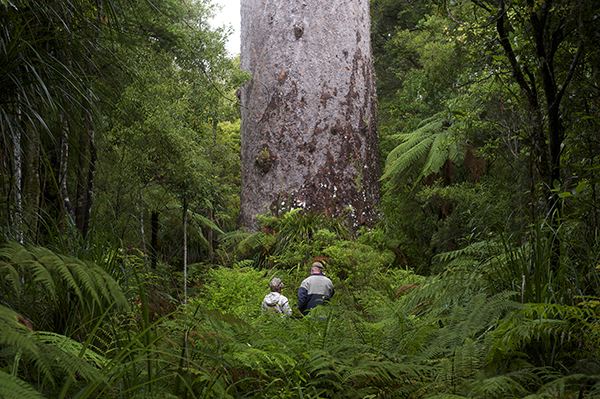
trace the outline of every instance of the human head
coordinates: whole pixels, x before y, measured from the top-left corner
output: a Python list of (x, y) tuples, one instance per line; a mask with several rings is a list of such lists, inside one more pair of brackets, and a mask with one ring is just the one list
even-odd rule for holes
[(324, 265), (320, 262), (317, 261), (313, 263), (311, 267), (311, 274), (322, 274), (324, 266), (322, 266)]
[(269, 284), (269, 286), (271, 291), (274, 292), (280, 292), (284, 285), (281, 279), (277, 277), (273, 277)]

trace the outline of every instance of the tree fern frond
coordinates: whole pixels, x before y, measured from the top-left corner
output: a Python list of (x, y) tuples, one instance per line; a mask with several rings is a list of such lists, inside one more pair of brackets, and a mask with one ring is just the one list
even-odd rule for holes
[(590, 397), (593, 398), (600, 397), (600, 382), (596, 382), (590, 389), (589, 394), (590, 392)]
[(399, 134), (393, 137), (401, 142), (388, 154), (383, 175), (381, 180), (388, 181), (393, 185), (399, 184), (410, 170), (417, 172), (417, 182), (430, 175), (439, 172), (447, 160), (458, 162), (463, 158), (465, 150), (464, 145), (460, 143), (457, 137), (459, 129), (453, 128), (447, 112), (440, 112), (425, 120), (412, 132)]
[(390, 179), (391, 180), (398, 180), (406, 173), (409, 168), (414, 166), (418, 161), (422, 160), (423, 156), (428, 152), (435, 138), (430, 136), (423, 138), (419, 138), (414, 145), (409, 148), (400, 147), (396, 148), (401, 155), (396, 156), (396, 152), (392, 151), (388, 157), (383, 175), (381, 179), (384, 180)]
[(438, 173), (448, 159), (450, 159), (451, 148), (457, 146), (451, 142), (448, 132), (443, 132), (435, 136), (432, 142), (425, 162), (419, 174), (419, 180), (433, 173)]
[[(582, 387), (587, 387), (600, 384), (600, 375), (578, 374), (572, 374), (556, 378), (543, 385), (537, 392), (538, 395), (546, 395), (549, 397), (567, 397), (570, 395), (576, 396), (582, 389)], [(591, 393), (590, 391), (590, 397), (596, 397)]]
[(52, 384), (54, 383), (52, 368), (45, 352), (40, 348), (38, 343), (32, 333), (25, 325), (19, 322), (20, 317), (17, 313), (10, 309), (0, 305), (0, 346), (8, 348), (10, 354), (20, 353), (22, 357), (31, 361), (35, 364), (38, 371), (42, 377)]
[(58, 282), (63, 283), (66, 287), (74, 292), (80, 302), (84, 302), (84, 298), (80, 288), (75, 279), (70, 269), (63, 258), (45, 248), (34, 248), (32, 252), (35, 256), (38, 262), (51, 270), (54, 278), (59, 277)]
[(78, 348), (71, 343), (67, 337), (62, 344), (57, 338), (50, 342), (47, 337), (42, 339), (40, 347), (46, 352), (46, 357), (54, 361), (54, 366), (52, 370), (53, 374), (59, 377), (63, 380), (67, 377), (74, 377), (81, 381), (92, 382), (105, 382), (108, 377), (104, 374), (104, 370), (100, 369), (94, 364), (90, 361), (100, 361), (96, 356), (90, 356), (89, 353), (83, 353), (89, 358), (90, 362), (83, 358), (77, 353), (72, 353)]
[(478, 380), (475, 387), (472, 392), (476, 397), (487, 398), (518, 397), (522, 397), (528, 394), (529, 392), (521, 383), (510, 375), (499, 375), (483, 380)]
[(44, 399), (45, 397), (26, 382), (12, 375), (0, 370), (0, 397), (6, 399)]
[(465, 154), (464, 150), (463, 145), (457, 142), (456, 138), (452, 137), (447, 138), (450, 142), (447, 148), (447, 159), (455, 163), (463, 162)]
[(597, 317), (588, 309), (568, 305), (550, 304), (525, 304), (522, 309), (502, 321), (494, 334), (496, 338), (494, 348), (501, 352), (519, 351), (526, 344), (552, 337), (563, 340), (570, 340), (573, 334), (582, 334), (589, 329), (588, 319)]
[(5, 288), (7, 289), (12, 289), (16, 296), (20, 296), (21, 292), (21, 281), (19, 273), (15, 267), (11, 264), (0, 260), (0, 280), (10, 285)]
[(423, 129), (415, 132), (399, 134), (392, 137), (398, 140), (400, 144), (393, 149), (388, 155), (385, 162), (393, 162), (404, 155), (408, 151), (420, 144), (426, 139), (430, 138), (434, 138), (435, 131), (441, 128), (441, 124), (438, 125), (429, 125), (427, 129)]
[(34, 335), (40, 342), (49, 344), (60, 349), (62, 351), (71, 356), (80, 358), (99, 369), (103, 368), (109, 363), (108, 359), (89, 346), (87, 346), (66, 336), (50, 332), (35, 332)]
[(251, 253), (263, 248), (267, 248), (275, 243), (275, 238), (266, 234), (261, 232), (257, 232), (248, 236), (238, 243), (237, 250), (241, 253)]
[(441, 253), (434, 256), (434, 261), (446, 263), (464, 256), (477, 258), (484, 257), (488, 257), (492, 254), (496, 254), (503, 249), (503, 246), (499, 243), (492, 241), (479, 241), (457, 250)]
[(4, 347), (10, 348), (14, 351), (24, 352), (33, 357), (38, 357), (41, 355), (26, 326), (18, 322), (20, 315), (5, 306), (0, 305), (0, 343)]
[(55, 301), (57, 297), (56, 286), (54, 279), (53, 279), (49, 269), (45, 267), (36, 260), (32, 260), (29, 264), (32, 268), (34, 277), (33, 281), (43, 286), (46, 290), (50, 300)]
[(106, 304), (114, 304), (117, 309), (128, 309), (129, 304), (122, 289), (112, 276), (107, 273), (102, 269), (94, 266), (96, 265), (90, 263), (86, 263), (88, 272), (92, 274), (92, 281), (96, 282), (96, 287), (100, 292)]
[(78, 291), (86, 297), (90, 297), (99, 306), (101, 306), (101, 302), (99, 294), (100, 288), (103, 284), (101, 279), (99, 285), (97, 280), (92, 280), (92, 276), (89, 270), (83, 262), (63, 259), (65, 264), (73, 277), (75, 287), (71, 287), (77, 292)]
[[(8, 290), (4, 293), (3, 301), (7, 305), (31, 318), (37, 328), (48, 329), (47, 320), (68, 319), (64, 309), (59, 309), (58, 306), (70, 306), (74, 309), (84, 309), (82, 316), (91, 316), (105, 308), (112, 306), (116, 309), (126, 309), (128, 304), (124, 294), (116, 281), (98, 265), (71, 257), (59, 255), (45, 248), (39, 247), (25, 247), (15, 243), (8, 243), (0, 248), (0, 274), (9, 276), (10, 282), (2, 285)], [(23, 292), (34, 293), (35, 302), (28, 298), (20, 298)], [(73, 306), (77, 303), (82, 307)]]
[(212, 220), (198, 213), (190, 211), (190, 213), (192, 220), (202, 227), (209, 228), (213, 230), (219, 234), (224, 234), (224, 233), (218, 225)]
[(99, 303), (111, 303), (111, 299), (119, 303), (116, 303), (117, 307), (122, 307), (123, 304), (120, 302), (120, 298), (117, 292), (115, 297), (115, 292), (111, 291), (110, 286), (110, 281), (106, 281), (107, 274), (102, 271), (101, 269), (93, 267), (88, 267), (91, 265), (89, 263), (85, 263), (86, 271), (90, 276), (91, 281), (94, 281), (93, 288), (97, 291), (97, 295), (99, 299)]

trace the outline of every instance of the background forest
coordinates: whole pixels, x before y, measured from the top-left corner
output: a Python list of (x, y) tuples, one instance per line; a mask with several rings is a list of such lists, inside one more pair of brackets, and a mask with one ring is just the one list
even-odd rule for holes
[[(354, 398), (600, 398), (600, 31), (600, 3), (593, 0), (372, 0), (372, 41), (378, 85), (380, 152), (384, 162), (379, 225), (355, 231), (343, 221), (295, 210), (279, 217), (263, 216), (259, 232), (238, 231), (240, 176), (240, 124), (236, 91), (248, 77), (224, 50), (227, 31), (209, 26), (210, 1), (148, 0), (0, 0), (0, 398), (199, 398), (203, 397)], [(261, 313), (260, 304), (274, 275), (286, 282), (285, 294), (295, 306), (295, 291), (314, 259), (322, 260), (337, 289), (333, 301), (304, 317), (281, 318)]]

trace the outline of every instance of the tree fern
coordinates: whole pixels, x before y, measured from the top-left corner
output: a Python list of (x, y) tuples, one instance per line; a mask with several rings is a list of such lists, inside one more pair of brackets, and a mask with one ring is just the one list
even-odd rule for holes
[(411, 174), (416, 176), (415, 183), (432, 174), (438, 173), (447, 161), (457, 162), (461, 160), (464, 155), (464, 149), (457, 136), (458, 128), (452, 125), (447, 113), (441, 112), (421, 122), (417, 129), (409, 133), (403, 133), (395, 136), (401, 143), (388, 154), (382, 180), (387, 180), (393, 185), (400, 185)]

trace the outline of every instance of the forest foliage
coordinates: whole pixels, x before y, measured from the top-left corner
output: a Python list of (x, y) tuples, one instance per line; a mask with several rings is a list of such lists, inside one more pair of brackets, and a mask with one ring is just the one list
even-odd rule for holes
[[(597, 133), (600, 126), (600, 5), (594, 1), (371, 0), (372, 40), (378, 88), (380, 149), (383, 169), (379, 224), (356, 231), (344, 221), (296, 209), (278, 217), (262, 215), (258, 232), (238, 230), (240, 178), (240, 126), (236, 90), (248, 77), (224, 48), (227, 31), (208, 24), (213, 8), (209, 1), (143, 0), (8, 0), (0, 1), (0, 134), (0, 398), (334, 397), (355, 398), (600, 398), (600, 144)], [(303, 317), (295, 310), (290, 318), (261, 313), (260, 305), (272, 276), (283, 278), (285, 294), (295, 309), (296, 291), (313, 260), (321, 260), (337, 291), (331, 302)]]

